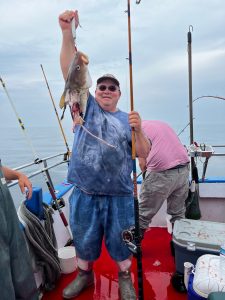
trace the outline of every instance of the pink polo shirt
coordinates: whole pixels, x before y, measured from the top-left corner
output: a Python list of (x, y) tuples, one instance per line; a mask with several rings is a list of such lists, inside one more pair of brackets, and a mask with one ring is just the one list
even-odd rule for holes
[(150, 171), (163, 171), (174, 167), (178, 165), (187, 164), (189, 161), (189, 159), (187, 151), (180, 141), (177, 135), (174, 131), (169, 125), (164, 122), (156, 120), (152, 120), (150, 121), (146, 120), (142, 122), (142, 128), (146, 135), (150, 140), (152, 145), (151, 146), (151, 150), (147, 158), (147, 169)]

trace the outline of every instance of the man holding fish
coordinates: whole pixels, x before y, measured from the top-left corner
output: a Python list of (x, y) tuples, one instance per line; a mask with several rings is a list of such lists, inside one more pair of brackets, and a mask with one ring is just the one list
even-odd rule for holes
[(133, 111), (128, 114), (118, 109), (117, 104), (121, 95), (120, 84), (117, 78), (109, 73), (98, 78), (94, 97), (89, 93), (90, 79), (87, 67), (89, 62), (87, 56), (76, 49), (73, 36), (73, 30), (79, 25), (78, 12), (67, 10), (59, 16), (59, 22), (62, 32), (62, 45), (60, 57), (60, 62), (63, 75), (66, 82), (64, 93), (60, 101), (60, 108), (69, 105), (74, 124), (74, 143), (68, 173), (68, 181), (76, 185), (70, 197), (70, 223), (77, 255), (78, 275), (63, 291), (63, 298), (68, 299), (76, 297), (85, 289), (94, 284), (93, 264), (100, 256), (103, 237), (109, 254), (118, 266), (119, 288), (122, 300), (136, 300), (135, 290), (132, 283), (130, 271), (131, 263), (131, 255), (121, 236), (122, 231), (134, 225), (134, 214), (133, 185), (131, 177), (132, 168), (131, 145), (131, 128), (134, 128), (136, 149), (137, 156), (146, 158), (150, 149), (149, 141), (142, 132), (141, 119), (138, 113)]

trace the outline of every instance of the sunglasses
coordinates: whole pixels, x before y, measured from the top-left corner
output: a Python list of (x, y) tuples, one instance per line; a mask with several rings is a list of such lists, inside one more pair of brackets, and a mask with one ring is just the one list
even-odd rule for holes
[(100, 91), (105, 91), (107, 89), (112, 92), (115, 92), (117, 89), (118, 88), (114, 85), (107, 86), (105, 85), (99, 85), (98, 88)]

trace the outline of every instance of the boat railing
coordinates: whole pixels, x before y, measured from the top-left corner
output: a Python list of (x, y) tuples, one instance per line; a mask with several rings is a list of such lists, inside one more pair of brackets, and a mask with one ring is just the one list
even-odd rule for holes
[[(225, 145), (212, 145), (212, 148), (225, 148)], [(212, 156), (225, 156), (225, 153), (213, 153)]]
[(202, 174), (200, 181), (203, 182), (205, 182), (206, 171), (208, 166), (209, 159), (212, 157), (225, 157), (225, 153), (219, 152), (215, 152), (215, 149), (224, 148), (225, 148), (225, 145), (208, 145), (204, 143), (197, 145), (197, 143), (194, 143), (188, 148), (189, 154), (192, 158), (193, 157), (201, 159), (205, 159), (203, 163)]
[[(36, 159), (35, 161), (13, 168), (15, 170), (23, 170), (30, 167), (39, 165), (39, 170), (38, 170), (25, 175), (29, 178), (30, 178), (34, 177), (42, 173), (45, 173), (51, 186), (53, 187), (53, 186), (50, 174), (49, 175), (49, 170), (65, 163), (67, 163), (69, 162), (68, 153), (60, 153), (58, 154), (53, 155), (40, 159)], [(61, 157), (63, 158), (61, 160), (51, 164), (52, 165), (48, 165), (48, 161), (54, 159), (54, 158), (58, 158)], [(14, 186), (18, 184), (18, 181), (16, 180), (9, 183), (8, 182), (8, 187), (10, 187)], [(43, 164), (43, 166), (40, 165)]]

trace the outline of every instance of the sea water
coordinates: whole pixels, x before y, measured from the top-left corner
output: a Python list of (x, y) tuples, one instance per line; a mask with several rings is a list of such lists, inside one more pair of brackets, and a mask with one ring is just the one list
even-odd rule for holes
[[(44, 158), (61, 153), (66, 153), (67, 151), (63, 137), (59, 128), (55, 127), (47, 127), (42, 126), (38, 127), (26, 128), (26, 134), (28, 141), (19, 127), (0, 128), (0, 136), (1, 140), (0, 153), (0, 159), (2, 160), (2, 164), (11, 168), (15, 168), (34, 161), (34, 157), (39, 158)], [(67, 172), (67, 162), (49, 170), (49, 172), (54, 186), (55, 185), (61, 182), (66, 178)], [(48, 190), (43, 174), (40, 174), (30, 179), (33, 186), (41, 187), (44, 192)], [(18, 207), (20, 203), (24, 198), (17, 185), (10, 188), (10, 190), (14, 199), (15, 206)], [(73, 133), (71, 128), (66, 128), (64, 131), (70, 150), (72, 149)], [(21, 170), (28, 175), (34, 172), (41, 170), (44, 166), (40, 164)], [(47, 165), (52, 165), (63, 159), (63, 155), (59, 157), (49, 160)], [(35, 153), (31, 150), (30, 143), (32, 146)]]
[[(0, 156), (3, 165), (6, 165), (12, 168), (34, 161), (34, 156), (29, 145), (20, 127), (5, 127), (0, 125), (0, 137), (1, 141), (0, 150)], [(67, 151), (63, 137), (59, 127), (43, 126), (32, 126), (26, 130), (28, 136), (38, 157), (43, 158)], [(203, 124), (198, 126), (195, 132), (195, 140), (199, 143), (205, 143), (211, 145), (218, 145), (225, 144), (225, 135), (224, 124)], [(223, 157), (213, 157), (209, 159), (206, 176), (225, 176), (225, 156)], [(49, 171), (54, 185), (62, 181), (66, 178), (67, 170), (67, 164), (63, 164)], [(44, 192), (48, 190), (42, 174), (41, 174), (36, 177), (31, 179), (33, 186), (41, 186)], [(72, 149), (73, 137), (71, 126), (64, 127), (65, 136), (70, 149)], [(18, 187), (12, 187), (11, 189), (16, 207), (17, 207), (23, 198), (20, 193)], [(189, 133), (187, 128), (179, 137), (182, 143), (188, 145), (189, 143)], [(203, 164), (205, 159), (201, 158), (197, 162), (199, 177), (201, 177)], [(30, 169), (23, 171), (27, 174), (40, 170), (40, 166), (35, 166)], [(178, 134), (180, 127), (176, 124), (170, 124)], [(215, 148), (216, 152), (225, 153), (225, 148)], [(140, 171), (137, 160), (137, 173), (139, 174)], [(48, 164), (53, 164), (56, 160), (51, 160)]]

